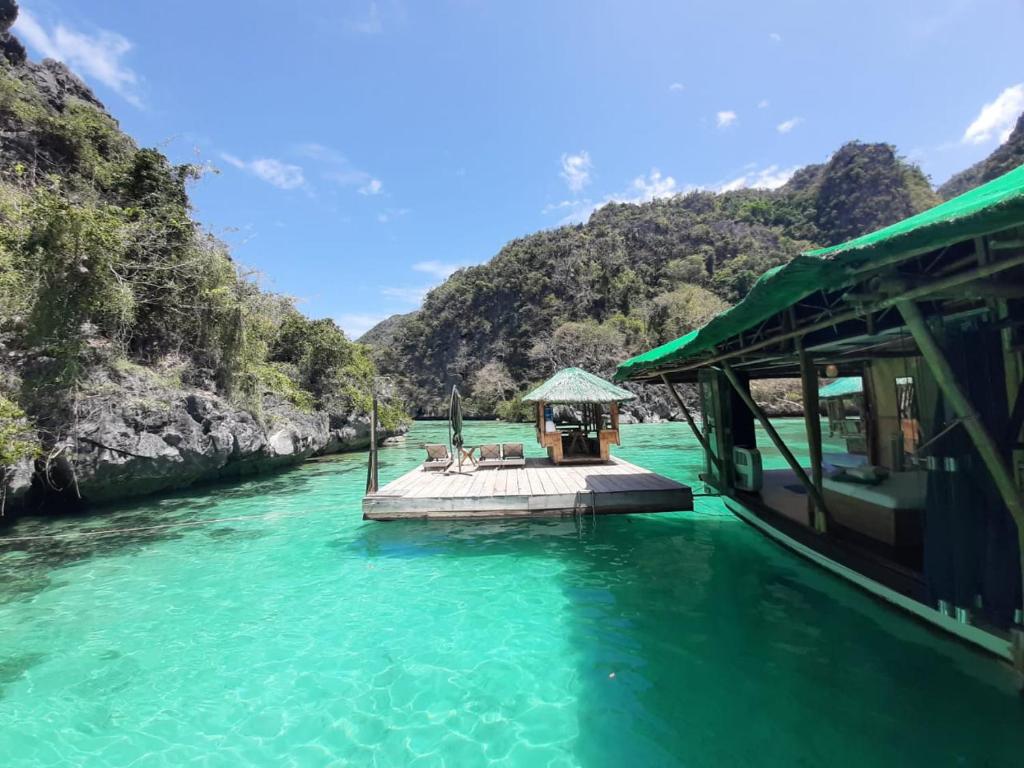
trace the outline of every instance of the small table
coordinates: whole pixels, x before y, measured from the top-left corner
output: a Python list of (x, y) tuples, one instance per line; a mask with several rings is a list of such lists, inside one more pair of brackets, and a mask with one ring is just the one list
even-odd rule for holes
[(458, 448), (459, 457), (458, 458), (458, 462), (460, 470), (464, 459), (466, 460), (475, 467), (477, 466), (477, 461), (473, 454), (478, 450), (479, 446), (469, 446), (463, 445)]

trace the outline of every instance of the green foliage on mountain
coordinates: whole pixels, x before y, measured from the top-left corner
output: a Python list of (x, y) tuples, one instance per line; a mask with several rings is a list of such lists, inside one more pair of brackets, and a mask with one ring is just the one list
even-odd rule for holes
[(1008, 138), (986, 158), (952, 177), (938, 188), (938, 194), (944, 199), (950, 199), (972, 189), (1024, 164), (1024, 114), (1021, 114)]
[[(420, 312), (388, 319), (386, 329), (374, 329), (365, 338), (375, 340), (374, 355), (383, 370), (404, 378), (407, 400), (424, 413), (439, 413), (444, 391), (456, 383), (482, 411), (516, 413), (514, 394), (565, 365), (578, 365), (607, 376), (624, 357), (677, 337), (701, 325), (746, 294), (761, 273), (809, 247), (831, 244), (893, 222), (938, 202), (921, 170), (899, 159), (890, 145), (854, 143), (844, 146), (825, 164), (805, 168), (780, 190), (743, 190), (720, 194), (696, 192), (642, 204), (609, 204), (594, 212), (587, 223), (545, 231), (509, 242), (489, 263), (459, 271), (428, 295)], [(501, 370), (503, 399), (495, 399), (495, 388), (487, 383)]]
[[(202, 231), (191, 215), (187, 186), (203, 170), (192, 165), (174, 165), (156, 149), (138, 149), (77, 79), (59, 64), (11, 61), (0, 54), (0, 351), (0, 467), (13, 461), (28, 419), (44, 444), (53, 442), (89, 399), (82, 385), (91, 369), (123, 363), (153, 367), (173, 358), (185, 384), (221, 393), (259, 415), (265, 395), (276, 395), (304, 409), (323, 409), (346, 416), (367, 411), (375, 368), (364, 346), (351, 342), (331, 320), (307, 320), (286, 297), (266, 293), (233, 261), (224, 244)], [(403, 417), (397, 409), (389, 409), (385, 418), (393, 424)]]

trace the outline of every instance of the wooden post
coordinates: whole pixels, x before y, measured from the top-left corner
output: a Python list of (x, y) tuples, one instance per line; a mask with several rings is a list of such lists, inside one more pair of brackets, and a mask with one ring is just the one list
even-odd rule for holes
[(824, 500), (818, 490), (782, 439), (763, 411), (755, 402), (749, 392), (743, 387), (731, 365), (723, 359), (719, 364), (730, 383), (748, 408), (758, 420), (776, 447), (782, 455), (823, 514), (825, 509)]
[(724, 474), (720, 459), (712, 451), (707, 439), (697, 426), (689, 410), (673, 385), (664, 374), (661, 378), (683, 413), (685, 419), (698, 442), (707, 455), (718, 470), (720, 475)]
[[(822, 440), (820, 420), (818, 376), (812, 359), (806, 350), (801, 336), (797, 340), (797, 350), (799, 354), (803, 395), (804, 415), (809, 448), (813, 484), (817, 490), (819, 495), (823, 500)], [(809, 510), (810, 521), (817, 532), (825, 532), (827, 528), (826, 514), (823, 508), (818, 508), (812, 503)]]
[(366, 490), (366, 494), (376, 493), (378, 489), (378, 459), (377, 436), (378, 412), (378, 398), (374, 392), (372, 403), (370, 425), (370, 444), (368, 462), (368, 472)]
[[(940, 389), (963, 424), (993, 479), (1001, 496), (1017, 526), (1022, 575), (1024, 577), (1024, 503), (1011, 471), (1004, 461), (997, 443), (987, 429), (957, 381), (954, 373), (943, 351), (934, 338), (916, 304), (907, 299), (896, 304), (922, 355), (936, 379)], [(1024, 658), (1019, 662), (1024, 668)]]

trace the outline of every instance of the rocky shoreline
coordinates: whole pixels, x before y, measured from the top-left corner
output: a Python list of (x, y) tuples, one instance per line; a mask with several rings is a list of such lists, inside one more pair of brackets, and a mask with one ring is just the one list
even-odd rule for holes
[[(332, 414), (322, 411), (304, 411), (275, 396), (265, 396), (257, 414), (207, 390), (164, 383), (154, 372), (141, 368), (129, 371), (104, 371), (92, 384), (75, 421), (68, 426), (66, 434), (41, 458), (19, 462), (9, 478), (4, 516), (11, 517), (28, 512), (37, 513), (87, 507), (186, 488), (195, 484), (223, 479), (263, 474), (294, 466), (312, 457), (365, 449), (370, 443), (369, 417), (362, 413)], [(407, 426), (377, 432), (380, 440), (405, 433)]]

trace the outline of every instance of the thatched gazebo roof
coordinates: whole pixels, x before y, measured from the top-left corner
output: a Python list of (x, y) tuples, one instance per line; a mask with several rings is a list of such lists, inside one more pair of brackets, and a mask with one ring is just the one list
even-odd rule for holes
[(523, 401), (530, 402), (540, 401), (557, 404), (584, 403), (607, 403), (624, 401), (634, 399), (634, 394), (580, 368), (572, 367), (563, 369), (555, 374), (551, 378), (523, 397)]
[(844, 377), (838, 378), (827, 385), (823, 386), (819, 389), (819, 398), (823, 400), (828, 399), (847, 397), (863, 393), (863, 379), (859, 376), (853, 377)]

